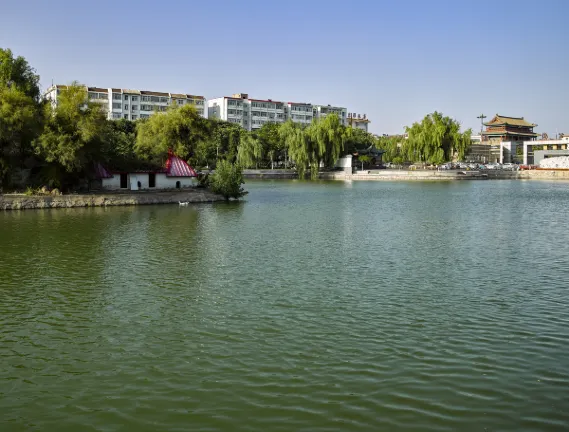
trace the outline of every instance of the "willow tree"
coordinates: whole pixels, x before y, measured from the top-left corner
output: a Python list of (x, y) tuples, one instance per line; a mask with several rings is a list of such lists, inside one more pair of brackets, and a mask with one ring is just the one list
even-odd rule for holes
[(199, 143), (207, 140), (210, 135), (210, 126), (206, 119), (200, 116), (195, 108), (189, 104), (181, 107), (172, 106), (165, 112), (154, 113), (150, 118), (143, 122), (138, 123), (135, 150), (136, 154), (143, 159), (161, 163), (166, 158), (169, 151), (184, 159), (192, 157)]
[(263, 158), (263, 147), (259, 140), (254, 136), (246, 131), (242, 131), (237, 152), (237, 161), (242, 167), (246, 168), (255, 166), (258, 167), (258, 162)]
[(430, 162), (436, 164), (440, 164), (451, 159), (455, 153), (459, 159), (462, 159), (469, 146), (471, 131), (470, 129), (461, 134), (460, 129), (460, 123), (453, 119), (436, 111), (424, 117), (420, 123), (415, 123), (410, 127), (406, 127), (408, 138), (402, 148), (402, 152), (407, 159), (413, 161)]
[(297, 123), (292, 122), (292, 120), (289, 120), (279, 127), (279, 136), (284, 143), (286, 159), (286, 152), (290, 158), (296, 165), (299, 178), (304, 178), (307, 166), (310, 162), (309, 149), (307, 143), (307, 137), (303, 128)]
[(344, 148), (344, 141), (345, 135), (344, 128), (340, 121), (339, 117), (335, 114), (330, 114), (323, 119), (313, 123), (308, 127), (307, 132), (313, 144), (313, 154), (311, 158), (311, 166), (316, 162), (316, 169), (321, 162), (327, 168), (332, 168), (341, 155)]

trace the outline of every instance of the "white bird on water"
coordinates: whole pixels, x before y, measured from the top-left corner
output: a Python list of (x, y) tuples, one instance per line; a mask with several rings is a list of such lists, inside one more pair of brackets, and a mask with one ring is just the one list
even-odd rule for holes
[(188, 206), (189, 202), (180, 202), (179, 200), (179, 205), (182, 206)]

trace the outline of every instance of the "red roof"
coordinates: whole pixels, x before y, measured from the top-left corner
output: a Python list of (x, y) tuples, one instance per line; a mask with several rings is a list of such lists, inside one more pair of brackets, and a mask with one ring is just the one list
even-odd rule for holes
[(195, 170), (187, 164), (187, 162), (171, 154), (167, 159), (165, 168), (166, 170), (166, 175), (169, 177), (197, 177)]

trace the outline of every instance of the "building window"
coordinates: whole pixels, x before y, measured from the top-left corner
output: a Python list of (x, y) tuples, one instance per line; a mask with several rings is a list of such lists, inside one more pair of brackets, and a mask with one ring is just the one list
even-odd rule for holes
[(136, 120), (137, 119), (137, 115), (132, 114), (134, 115), (132, 115), (132, 120)]
[(128, 119), (128, 114), (124, 114), (123, 117), (124, 119)]
[(138, 110), (138, 105), (132, 105), (132, 110)]
[(149, 115), (147, 114), (141, 114), (140, 117), (140, 119), (145, 119), (149, 118)]
[(125, 104), (124, 107), (125, 110), (128, 110), (129, 108), (129, 106)]
[(121, 109), (121, 103), (113, 103), (112, 106), (113, 109)]
[(133, 101), (137, 101), (138, 99), (138, 97), (136, 96), (132, 96), (131, 100)]
[(178, 99), (177, 102), (178, 105), (182, 105), (184, 104), (184, 100), (180, 99)]
[(128, 185), (127, 178), (127, 174), (125, 173), (121, 173), (120, 176), (120, 188), (125, 189), (126, 189)]
[(161, 97), (160, 100), (161, 103), (168, 103), (168, 98), (166, 97)]
[(113, 93), (113, 99), (116, 100), (121, 100), (122, 98), (121, 94)]
[(153, 188), (156, 187), (156, 174), (154, 173), (149, 173), (149, 188)]
[(150, 97), (148, 96), (142, 96), (142, 101), (145, 102), (150, 102)]

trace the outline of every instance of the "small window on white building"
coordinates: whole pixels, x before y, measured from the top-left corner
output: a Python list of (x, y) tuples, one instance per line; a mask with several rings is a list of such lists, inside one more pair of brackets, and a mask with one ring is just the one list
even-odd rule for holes
[(132, 105), (132, 110), (138, 110), (138, 105)]
[(124, 95), (124, 100), (127, 100), (128, 102), (128, 95)]
[(137, 101), (138, 97), (136, 96), (132, 96), (132, 101)]
[(125, 110), (128, 110), (129, 108), (129, 106), (125, 104), (124, 107)]
[(128, 119), (128, 114), (124, 114), (123, 117), (124, 119)]
[(137, 119), (137, 115), (132, 114), (134, 115), (132, 115), (132, 120), (136, 120)]

